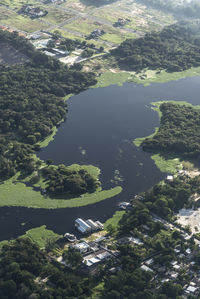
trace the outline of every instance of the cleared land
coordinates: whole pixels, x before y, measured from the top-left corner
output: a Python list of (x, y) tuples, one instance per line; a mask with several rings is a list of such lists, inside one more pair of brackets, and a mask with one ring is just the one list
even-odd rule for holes
[(0, 59), (0, 64), (6, 64), (11, 65), (20, 63), (24, 63), (24, 62), (28, 61), (28, 58), (23, 54), (19, 51), (15, 49), (9, 45), (3, 44), (1, 44)]

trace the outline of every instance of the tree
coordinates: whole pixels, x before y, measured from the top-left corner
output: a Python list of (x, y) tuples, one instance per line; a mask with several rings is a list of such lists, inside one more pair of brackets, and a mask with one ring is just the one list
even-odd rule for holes
[(71, 269), (76, 269), (82, 262), (83, 258), (79, 251), (78, 251), (73, 248), (70, 248), (69, 246), (68, 250), (64, 251), (63, 256), (63, 258), (67, 263), (68, 264), (73, 268)]

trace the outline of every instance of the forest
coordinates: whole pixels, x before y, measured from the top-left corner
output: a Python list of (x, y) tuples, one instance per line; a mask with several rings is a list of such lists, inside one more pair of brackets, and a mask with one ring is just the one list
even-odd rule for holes
[[(121, 245), (118, 248), (120, 254), (116, 263), (120, 265), (120, 270), (114, 274), (109, 273), (109, 269), (115, 265), (116, 261), (112, 260), (108, 260), (104, 265), (100, 265), (98, 271), (95, 275), (85, 274), (81, 273), (78, 269), (82, 260), (81, 254), (70, 248), (63, 253), (63, 257), (71, 263), (72, 267), (65, 267), (48, 256), (48, 250), (40, 250), (38, 246), (29, 239), (20, 237), (3, 247), (0, 253), (0, 297), (3, 299), (13, 299), (17, 298), (22, 299), (52, 299), (56, 298), (59, 299), (63, 298), (70, 299), (81, 298), (79, 299), (94, 298), (93, 289), (98, 285), (100, 281), (104, 281), (102, 290), (98, 295), (98, 299), (117, 299), (130, 298), (137, 299), (141, 298), (156, 299), (167, 298), (169, 294), (173, 298), (182, 293), (182, 286), (169, 282), (166, 286), (164, 283), (157, 294), (151, 290), (155, 289), (155, 283), (152, 279), (154, 275), (150, 272), (146, 272), (139, 268), (142, 258), (144, 250), (140, 250), (127, 244)], [(176, 234), (171, 233), (170, 236), (158, 227), (155, 231), (153, 242), (155, 251), (162, 243), (163, 249), (163, 255), (173, 251), (169, 246), (173, 247), (181, 242), (180, 238), (177, 238)], [(143, 208), (140, 207), (134, 211), (129, 213), (124, 216), (125, 224), (135, 217), (142, 217), (144, 214)], [(152, 218), (149, 213), (145, 221), (143, 216), (143, 223), (150, 223)]]
[(88, 297), (91, 292), (92, 286), (92, 278), (78, 275), (73, 271), (65, 269), (60, 265), (55, 263), (50, 262), (45, 253), (41, 251), (37, 245), (27, 238), (19, 238), (8, 245), (4, 245), (0, 253), (0, 299), (23, 299), (27, 298), (32, 299), (44, 299), (65, 298), (74, 299), (78, 297), (83, 299)]
[(175, 103), (166, 102), (160, 105), (160, 110), (162, 114), (159, 131), (151, 138), (146, 138), (141, 144), (144, 151), (169, 153), (173, 153), (178, 154), (185, 158), (194, 158), (199, 160), (200, 156), (200, 110), (190, 106), (177, 104)]
[(62, 193), (67, 193), (71, 195), (78, 195), (86, 193), (86, 192), (91, 193), (95, 191), (99, 185), (99, 183), (97, 179), (90, 175), (87, 171), (83, 169), (77, 170), (69, 170), (66, 166), (61, 164), (56, 167), (54, 166), (46, 167), (42, 169), (42, 177), (47, 181), (47, 185), (46, 189), (47, 193), (53, 196), (54, 195), (58, 196), (64, 194)]
[(44, 140), (51, 133), (54, 126), (58, 126), (62, 120), (66, 118), (67, 110), (67, 105), (63, 97), (72, 93), (78, 93), (86, 89), (91, 85), (96, 83), (95, 75), (89, 72), (85, 73), (75, 68), (69, 68), (58, 61), (48, 57), (44, 54), (36, 51), (30, 43), (16, 33), (11, 33), (0, 31), (0, 42), (8, 43), (29, 57), (29, 63), (11, 66), (5, 65), (0, 65), (0, 161), (0, 170), (1, 180), (9, 177), (15, 174), (17, 170), (30, 173), (34, 170), (34, 161), (31, 157), (31, 153), (40, 149), (39, 142)]
[(194, 18), (198, 18), (200, 13), (200, 4), (198, 0), (187, 1), (175, 0), (177, 1), (171, 0), (166, 1), (164, 0), (142, 0), (138, 2), (140, 2), (144, 3), (144, 4), (152, 6), (157, 9), (159, 9), (170, 12), (174, 13), (176, 16), (183, 17)]
[(200, 175), (194, 178), (190, 178), (186, 176), (179, 176), (170, 181), (166, 180), (164, 184), (158, 184), (142, 194), (143, 198), (143, 201), (148, 208), (150, 210), (160, 216), (165, 217), (169, 219), (173, 216), (175, 212), (177, 212), (185, 206), (189, 208), (193, 205), (193, 207), (198, 207), (200, 203), (191, 201), (190, 198), (191, 195), (200, 192)]
[(143, 37), (135, 39), (128, 39), (123, 42), (115, 49), (111, 51), (111, 55), (113, 55), (121, 69), (126, 69), (139, 72), (145, 69), (158, 70), (164, 69), (168, 72), (178, 72), (194, 67), (200, 66), (200, 38), (199, 34), (200, 24), (198, 20), (194, 22), (184, 22), (166, 27), (160, 32), (156, 32), (148, 33)]

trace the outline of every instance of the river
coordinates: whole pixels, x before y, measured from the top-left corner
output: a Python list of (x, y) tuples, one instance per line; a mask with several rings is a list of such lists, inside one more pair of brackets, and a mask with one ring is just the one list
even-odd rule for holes
[(68, 99), (68, 111), (67, 119), (59, 128), (54, 140), (45, 148), (40, 151), (38, 155), (42, 160), (53, 159), (55, 164), (63, 163), (69, 165), (74, 163), (85, 164), (91, 164), (97, 166), (101, 169), (100, 179), (102, 183), (103, 188), (107, 189), (120, 184), (123, 188), (123, 192), (115, 197), (86, 207), (51, 210), (8, 207), (0, 208), (0, 225), (1, 229), (0, 240), (13, 238), (23, 233), (28, 229), (45, 224), (48, 228), (53, 230), (58, 233), (74, 232), (74, 220), (78, 217), (97, 219), (103, 221), (112, 216), (116, 208), (117, 202), (129, 199), (139, 192), (147, 189), (165, 177), (167, 175), (160, 172), (155, 166), (148, 153), (144, 153), (141, 149), (134, 146), (132, 142), (135, 138), (146, 136), (152, 133), (155, 127), (160, 125), (157, 113), (151, 109), (150, 103), (153, 101), (166, 100), (181, 100), (187, 101), (195, 105), (200, 104), (200, 77), (193, 77), (167, 83), (157, 84), (152, 84), (147, 87), (137, 84), (127, 83), (122, 86), (111, 86), (103, 88), (90, 89)]

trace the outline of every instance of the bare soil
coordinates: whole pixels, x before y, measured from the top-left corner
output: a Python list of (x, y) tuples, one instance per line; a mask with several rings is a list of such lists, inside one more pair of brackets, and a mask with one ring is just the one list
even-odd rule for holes
[(6, 64), (11, 65), (24, 63), (28, 61), (29, 59), (23, 54), (19, 51), (15, 49), (11, 46), (7, 44), (4, 44), (0, 43), (0, 64)]

